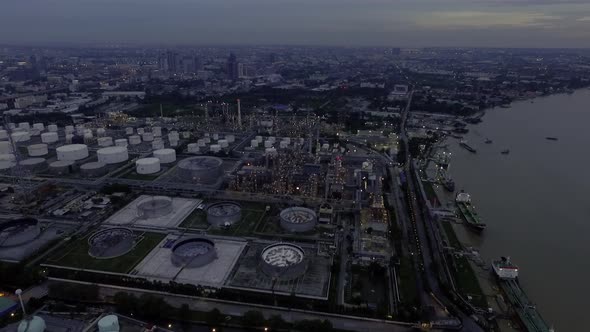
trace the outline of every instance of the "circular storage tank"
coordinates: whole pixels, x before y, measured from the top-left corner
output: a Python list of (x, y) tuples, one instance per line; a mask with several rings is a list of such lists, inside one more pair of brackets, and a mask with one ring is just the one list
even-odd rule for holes
[(223, 169), (222, 167), (223, 161), (219, 158), (207, 156), (197, 156), (184, 159), (179, 162), (177, 166), (177, 174), (180, 179), (196, 183), (207, 184), (215, 184), (223, 175)]
[(208, 223), (216, 227), (229, 226), (240, 221), (242, 217), (241, 208), (239, 204), (232, 202), (219, 202), (212, 204), (207, 207), (207, 219)]
[(128, 146), (128, 142), (127, 139), (117, 139), (114, 141), (115, 145), (115, 146), (119, 146), (126, 147)]
[(46, 324), (44, 320), (38, 316), (31, 316), (33, 317), (28, 317), (22, 320), (19, 324), (16, 331), (19, 332), (44, 332), (46, 328)]
[(289, 142), (285, 141), (280, 141), (279, 146), (279, 148), (284, 149), (288, 147), (289, 146)]
[(18, 124), (18, 128), (22, 129), (27, 131), (31, 129), (30, 124), (27, 122), (22, 122)]
[(24, 169), (31, 170), (39, 170), (44, 168), (46, 164), (46, 159), (42, 158), (30, 158), (22, 160), (19, 162), (19, 166), (23, 167)]
[(66, 125), (64, 129), (65, 133), (68, 134), (73, 134), (75, 130), (73, 126), (69, 125)]
[(137, 128), (137, 134), (142, 135), (145, 133), (145, 129), (143, 128)]
[(132, 135), (134, 132), (134, 128), (130, 127), (127, 127), (125, 130), (125, 134), (128, 135)]
[(131, 135), (133, 136), (129, 136), (129, 144), (133, 145), (137, 145), (141, 143), (141, 137), (138, 135)]
[(128, 155), (128, 151), (126, 147), (115, 146), (113, 147), (108, 147), (97, 150), (98, 161), (107, 164), (114, 164), (123, 162), (128, 160), (129, 156)]
[(40, 144), (34, 144), (27, 147), (28, 152), (29, 156), (33, 157), (44, 156), (48, 154), (48, 148), (47, 144), (42, 143)]
[(108, 170), (105, 163), (101, 162), (90, 162), (84, 164), (80, 166), (80, 172), (83, 176), (88, 177), (99, 177), (105, 175), (108, 171)]
[(264, 142), (264, 146), (265, 148), (269, 148), (273, 147), (273, 142), (269, 140), (268, 140)]
[(173, 149), (159, 149), (161, 150), (156, 150), (152, 153), (154, 157), (159, 159), (161, 164), (171, 163), (175, 161), (176, 159), (176, 151)]
[(262, 250), (260, 258), (261, 259), (260, 266), (263, 273), (270, 277), (282, 280), (290, 280), (295, 279), (304, 274), (307, 268), (307, 261), (304, 250), (297, 245), (284, 243), (278, 243), (267, 246)]
[(119, 332), (120, 328), (118, 320), (118, 316), (114, 315), (108, 315), (103, 317), (99, 320), (97, 324), (98, 328), (98, 332)]
[(228, 143), (232, 143), (235, 142), (235, 136), (233, 135), (226, 135), (225, 138), (228, 142)]
[(153, 127), (152, 130), (152, 132), (155, 137), (159, 137), (162, 136), (162, 128), (160, 127)]
[(112, 137), (99, 137), (97, 140), (98, 145), (102, 147), (106, 147), (111, 146), (113, 145), (113, 141)]
[(100, 128), (96, 129), (96, 132), (97, 136), (101, 137), (105, 135), (106, 131), (104, 128)]
[(51, 132), (42, 133), (41, 136), (41, 141), (48, 144), (57, 142), (59, 138), (57, 132), (55, 132), (49, 131)]
[(133, 233), (130, 229), (122, 227), (114, 227), (116, 228), (111, 228), (100, 230), (91, 235), (88, 240), (89, 249), (88, 254), (92, 257), (99, 259), (108, 259), (121, 256), (133, 249), (135, 242), (135, 237)]
[(37, 220), (33, 218), (23, 218), (2, 222), (0, 222), (0, 247), (13, 247), (28, 243), (37, 238), (41, 234), (41, 230)]
[(8, 139), (8, 132), (6, 130), (2, 129), (0, 129), (0, 140)]
[(253, 148), (257, 148), (259, 145), (259, 141), (255, 139), (251, 140), (251, 147)]
[(150, 142), (154, 140), (154, 137), (153, 133), (149, 132), (145, 132), (142, 136), (143, 141)]
[(10, 169), (16, 165), (16, 162), (11, 160), (0, 160), (0, 171), (5, 171)]
[(178, 133), (179, 132), (174, 131), (170, 131), (172, 132), (169, 132), (168, 137), (169, 140), (174, 140), (178, 141), (180, 137)]
[(45, 130), (45, 127), (43, 123), (34, 123), (33, 125), (33, 129), (35, 129), (41, 131)]
[(83, 159), (88, 157), (89, 153), (88, 152), (88, 147), (83, 144), (68, 144), (70, 145), (65, 145), (57, 148), (56, 151), (57, 155), (57, 159), (62, 161), (66, 160), (71, 161), (75, 161)]
[(196, 143), (191, 143), (187, 145), (187, 149), (188, 153), (199, 153), (200, 149), (199, 150), (199, 145)]
[(138, 159), (136, 162), (136, 172), (139, 174), (154, 174), (160, 171), (160, 160), (157, 158), (141, 158), (143, 159)]
[(179, 142), (178, 140), (170, 140), (169, 143), (171, 147), (177, 147)]
[(29, 141), (31, 139), (31, 135), (27, 132), (13, 132), (11, 135), (13, 141), (16, 143)]
[(65, 143), (67, 144), (71, 144), (73, 140), (74, 136), (73, 134), (66, 134), (65, 137)]
[(152, 149), (155, 150), (160, 150), (165, 148), (164, 142), (160, 140), (156, 141), (155, 139), (152, 143)]
[(210, 147), (210, 151), (214, 153), (217, 153), (221, 151), (221, 146), (218, 144), (211, 144)]
[(305, 232), (313, 230), (316, 225), (317, 221), (317, 217), (316, 213), (312, 210), (307, 208), (299, 207), (293, 207), (282, 210), (280, 214), (280, 224), (282, 228), (290, 232)]
[(53, 162), (49, 164), (49, 169), (52, 174), (59, 175), (64, 175), (73, 173), (74, 169), (75, 163), (74, 161), (66, 160), (59, 160)]
[(182, 132), (182, 137), (185, 139), (189, 139), (190, 137), (190, 132), (186, 131)]
[(203, 238), (190, 238), (177, 242), (172, 248), (171, 262), (177, 267), (190, 268), (195, 268), (204, 266), (215, 260), (217, 256), (215, 245), (213, 241)]
[(218, 143), (221, 147), (222, 148), (227, 148), (229, 146), (229, 142), (227, 140), (223, 139), (221, 140), (219, 140)]
[(49, 132), (57, 132), (58, 130), (58, 126), (54, 124), (50, 124), (49, 126), (48, 124), (48, 128), (47, 126)]
[(148, 219), (161, 217), (172, 213), (173, 209), (172, 200), (170, 197), (162, 196), (155, 196), (144, 199), (137, 204), (137, 213), (140, 218), (144, 219)]
[(0, 141), (0, 154), (12, 153), (13, 151), (12, 145), (10, 142), (6, 141)]

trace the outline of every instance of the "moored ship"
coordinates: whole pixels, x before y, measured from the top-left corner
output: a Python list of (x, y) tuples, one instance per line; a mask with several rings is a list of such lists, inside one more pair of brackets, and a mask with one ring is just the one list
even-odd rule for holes
[(460, 146), (469, 151), (469, 152), (476, 153), (477, 151), (476, 149), (470, 146), (467, 142), (468, 141), (463, 140), (460, 142)]
[(480, 232), (484, 230), (488, 226), (482, 222), (471, 202), (471, 197), (469, 194), (462, 191), (463, 192), (458, 193), (455, 200), (460, 213), (462, 217), (468, 226), (475, 231)]

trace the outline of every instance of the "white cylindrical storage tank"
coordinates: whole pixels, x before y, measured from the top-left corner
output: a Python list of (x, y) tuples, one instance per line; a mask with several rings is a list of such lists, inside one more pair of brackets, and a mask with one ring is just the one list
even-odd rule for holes
[(120, 328), (118, 320), (118, 316), (114, 315), (107, 315), (100, 319), (97, 324), (98, 328), (98, 332), (119, 332)]
[(218, 144), (211, 144), (210, 147), (210, 151), (216, 153), (221, 151), (221, 146)]
[(154, 157), (159, 159), (162, 164), (170, 163), (175, 161), (176, 159), (176, 151), (173, 149), (161, 149), (153, 152)]
[(156, 173), (160, 171), (160, 161), (158, 158), (152, 157), (154, 158), (143, 158), (136, 161), (136, 172), (139, 174), (152, 174)]
[(128, 152), (127, 147), (115, 146), (113, 147), (108, 147), (97, 150), (98, 161), (102, 163), (109, 164), (114, 164), (126, 161), (128, 160)]
[(277, 155), (277, 150), (273, 147), (269, 148), (266, 148), (265, 150), (265, 154), (270, 156), (274, 156)]
[(204, 140), (203, 141), (207, 144), (211, 143), (211, 139), (210, 137), (206, 137), (202, 139)]
[(226, 135), (225, 138), (228, 142), (228, 143), (232, 143), (235, 142), (235, 136), (233, 135)]
[(259, 145), (259, 141), (255, 139), (251, 140), (251, 147), (253, 148), (257, 148)]
[(38, 170), (44, 168), (46, 165), (46, 159), (42, 158), (28, 158), (30, 159), (26, 159), (22, 160), (18, 163), (20, 167), (22, 167), (28, 170)]
[(219, 138), (219, 134), (218, 133), (214, 133), (212, 136), (214, 140), (218, 140)]
[(145, 133), (145, 129), (143, 128), (137, 128), (137, 134), (142, 135)]
[(126, 135), (132, 135), (134, 132), (134, 128), (130, 127), (126, 127), (125, 132)]
[(16, 156), (12, 153), (3, 153), (5, 154), (0, 154), (0, 161), (14, 161), (16, 160)]
[(82, 127), (76, 126), (76, 130), (75, 131), (77, 135), (82, 136), (84, 135), (86, 131), (84, 127)]
[(58, 175), (62, 175), (69, 174), (73, 172), (75, 166), (75, 162), (74, 161), (66, 160), (59, 160), (53, 162), (49, 164), (49, 169), (51, 173)]
[(127, 139), (116, 139), (114, 142), (116, 146), (120, 146), (127, 147), (128, 143)]
[(159, 137), (162, 136), (162, 128), (160, 127), (153, 127), (152, 130), (152, 132), (155, 137)]
[(175, 147), (178, 146), (179, 141), (177, 140), (170, 140), (169, 142), (171, 147)]
[(137, 145), (141, 143), (141, 137), (138, 135), (131, 135), (133, 136), (129, 136), (129, 144), (133, 145)]
[(289, 143), (285, 141), (280, 141), (279, 146), (282, 149), (284, 149), (288, 147), (289, 145)]
[(0, 140), (7, 139), (8, 137), (8, 132), (5, 130), (1, 129), (0, 132)]
[(267, 140), (274, 143), (276, 140), (276, 138), (272, 136), (269, 136)]
[(57, 132), (53, 132), (49, 131), (51, 132), (42, 133), (41, 136), (41, 141), (44, 143), (54, 143), (58, 141), (58, 134)]
[(164, 149), (165, 146), (163, 141), (159, 140), (158, 141), (154, 140), (152, 143), (152, 148), (153, 150), (157, 150)]
[(66, 134), (73, 134), (75, 131), (74, 127), (71, 125), (67, 125), (64, 130)]
[(68, 144), (70, 145), (65, 145), (57, 148), (56, 151), (57, 155), (57, 159), (61, 161), (75, 161), (83, 159), (88, 157), (88, 149), (87, 145), (83, 144)]
[(11, 143), (7, 141), (1, 141), (0, 144), (0, 154), (12, 153), (13, 151), (13, 149)]
[(218, 143), (221, 147), (222, 148), (227, 148), (229, 145), (228, 141), (224, 139), (222, 139), (218, 141)]
[(47, 126), (49, 132), (57, 132), (58, 130), (58, 126), (54, 124), (50, 124), (49, 126), (48, 124), (48, 128)]
[(289, 137), (285, 137), (281, 140), (288, 143), (286, 144), (290, 144), (291, 143), (291, 139)]
[(263, 140), (262, 136), (255, 136), (255, 138), (260, 144)]
[(73, 134), (66, 134), (65, 136), (65, 140), (66, 144), (71, 144), (74, 136)]
[(90, 177), (96, 177), (104, 175), (108, 172), (108, 168), (107, 168), (105, 163), (99, 162), (90, 162), (84, 164), (80, 166), (80, 172), (83, 176)]
[(168, 134), (168, 139), (171, 140), (179, 140), (180, 137), (178, 133), (179, 132), (173, 131)]
[(39, 136), (41, 132), (41, 130), (35, 128), (31, 128), (29, 132), (31, 136)]
[(112, 137), (99, 137), (97, 140), (98, 145), (102, 147), (106, 147), (111, 146), (113, 145), (113, 141)]
[(327, 150), (329, 149), (329, 145), (328, 143), (324, 143), (321, 148), (323, 150)]
[(190, 132), (186, 131), (182, 132), (182, 137), (185, 139), (189, 139), (190, 137)]
[(29, 141), (31, 137), (29, 133), (30, 132), (23, 131), (21, 132), (14, 132), (11, 134), (12, 140), (16, 143), (22, 142)]
[(33, 157), (44, 156), (48, 154), (48, 148), (47, 144), (42, 143), (40, 144), (34, 144), (27, 147), (29, 156)]
[(154, 136), (153, 133), (149, 132), (145, 132), (142, 136), (143, 141), (148, 142), (150, 142), (154, 140)]
[(11, 129), (11, 130), (16, 128), (16, 124), (11, 122), (12, 123), (8, 123), (8, 128)]
[(20, 122), (18, 126), (19, 128), (27, 131), (31, 129), (30, 124), (27, 122)]
[(196, 144), (197, 144), (198, 147), (205, 147), (206, 145), (205, 141), (203, 139), (199, 139)]
[(96, 131), (97, 136), (100, 137), (104, 136), (106, 132), (107, 131), (103, 128), (98, 128)]
[(187, 145), (187, 149), (188, 153), (199, 153), (200, 149), (199, 150), (199, 145), (196, 143), (191, 143)]
[(273, 142), (272, 142), (268, 140), (264, 142), (264, 147), (267, 148), (271, 148), (273, 146)]
[(39, 131), (43, 131), (45, 128), (44, 124), (42, 123), (34, 123), (33, 126), (33, 128), (39, 130)]

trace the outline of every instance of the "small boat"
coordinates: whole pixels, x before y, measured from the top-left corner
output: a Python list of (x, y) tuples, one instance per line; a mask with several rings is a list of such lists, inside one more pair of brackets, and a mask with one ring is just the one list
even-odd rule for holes
[(501, 154), (506, 155), (510, 153), (510, 150), (508, 149), (501, 151)]
[(556, 141), (559, 139), (556, 137), (546, 137), (545, 136), (546, 140)]
[(461, 140), (460, 145), (462, 147), (472, 153), (476, 153), (477, 152), (475, 148), (471, 147), (465, 140)]
[(491, 144), (493, 141), (491, 139), (487, 138), (486, 137), (485, 143), (487, 144)]

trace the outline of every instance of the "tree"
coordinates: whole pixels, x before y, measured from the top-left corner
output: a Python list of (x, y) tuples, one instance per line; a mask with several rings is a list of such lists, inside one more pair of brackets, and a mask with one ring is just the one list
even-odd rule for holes
[(222, 313), (216, 308), (213, 309), (207, 313), (205, 320), (208, 326), (218, 326), (222, 323), (224, 318)]
[(284, 329), (288, 327), (288, 323), (283, 319), (281, 315), (272, 315), (268, 320), (268, 324), (270, 329), (273, 330), (277, 330)]
[(318, 319), (314, 320), (306, 320), (296, 321), (293, 326), (294, 330), (304, 332), (328, 332), (333, 331), (333, 327), (330, 321), (326, 320), (321, 320)]
[(244, 326), (247, 327), (259, 327), (265, 324), (265, 319), (263, 314), (259, 311), (254, 310), (250, 310), (250, 311), (245, 312), (242, 317), (242, 321)]

